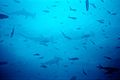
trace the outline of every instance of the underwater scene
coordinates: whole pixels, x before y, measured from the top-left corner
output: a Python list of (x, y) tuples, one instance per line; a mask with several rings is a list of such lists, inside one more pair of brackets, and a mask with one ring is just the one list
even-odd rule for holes
[(0, 80), (120, 80), (120, 0), (0, 0)]

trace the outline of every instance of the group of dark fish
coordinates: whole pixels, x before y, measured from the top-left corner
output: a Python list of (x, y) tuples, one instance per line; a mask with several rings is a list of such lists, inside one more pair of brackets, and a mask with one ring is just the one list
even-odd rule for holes
[(5, 14), (1, 13), (0, 14), (0, 19), (5, 19), (9, 18), (9, 16)]
[(120, 69), (116, 67), (107, 67), (109, 66), (105, 67), (107, 66), (98, 65), (97, 68), (99, 68), (99, 69), (104, 71), (106, 75), (107, 74), (112, 74), (120, 71)]

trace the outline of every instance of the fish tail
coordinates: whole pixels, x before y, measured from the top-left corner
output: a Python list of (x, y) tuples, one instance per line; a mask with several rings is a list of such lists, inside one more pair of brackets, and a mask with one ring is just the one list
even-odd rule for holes
[(98, 65), (97, 68), (102, 69), (103, 69), (103, 66), (102, 65)]

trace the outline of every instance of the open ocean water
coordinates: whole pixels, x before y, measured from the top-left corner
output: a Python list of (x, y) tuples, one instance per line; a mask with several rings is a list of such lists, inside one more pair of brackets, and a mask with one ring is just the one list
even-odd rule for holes
[(0, 0), (0, 80), (120, 80), (120, 0)]

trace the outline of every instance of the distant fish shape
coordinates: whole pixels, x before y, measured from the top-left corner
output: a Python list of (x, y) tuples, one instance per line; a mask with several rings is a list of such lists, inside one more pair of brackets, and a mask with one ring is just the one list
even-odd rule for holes
[(12, 38), (15, 32), (15, 28), (13, 26), (12, 32), (11, 30), (10, 38)]
[(104, 19), (103, 19), (96, 20), (100, 23), (103, 24), (104, 23)]
[(0, 13), (0, 19), (5, 19), (9, 18), (9, 16), (5, 14)]
[(24, 9), (20, 10), (10, 13), (12, 14), (10, 15), (14, 15), (23, 16), (27, 18), (30, 17), (34, 18), (35, 17), (35, 13), (32, 13)]
[(69, 9), (70, 7), (70, 11), (77, 11), (77, 9), (75, 9), (70, 6)]
[(94, 3), (90, 3), (90, 4), (93, 8), (97, 8), (95, 4)]
[(113, 74), (114, 72), (118, 72), (120, 69), (116, 67), (106, 67), (99, 65), (96, 67), (105, 71), (105, 74)]
[(5, 65), (9, 63), (6, 61), (0, 61), (0, 65)]
[(117, 13), (113, 12), (111, 12), (108, 10), (107, 9), (107, 13), (111, 15), (117, 15)]
[(83, 71), (83, 74), (87, 76), (87, 71), (86, 73), (84, 69)]
[(12, 0), (16, 3), (22, 3), (18, 0)]
[(70, 16), (67, 18), (74, 20), (78, 19), (77, 18), (77, 17)]
[(58, 66), (59, 62), (63, 59), (59, 57), (54, 57), (54, 58), (49, 60), (42, 64), (46, 65), (50, 65), (57, 64)]
[(64, 38), (71, 40), (72, 38), (68, 36), (63, 32), (61, 32)]
[(100, 1), (104, 3), (104, 0), (102, 0)]
[(69, 79), (72, 80), (77, 80), (77, 76), (73, 76)]
[(105, 56), (103, 57), (109, 60), (112, 60), (112, 58), (107, 56)]
[(79, 60), (79, 58), (77, 57), (73, 57), (68, 59), (74, 61)]
[(86, 0), (85, 4), (86, 2), (86, 11), (90, 10), (89, 9), (89, 0)]

